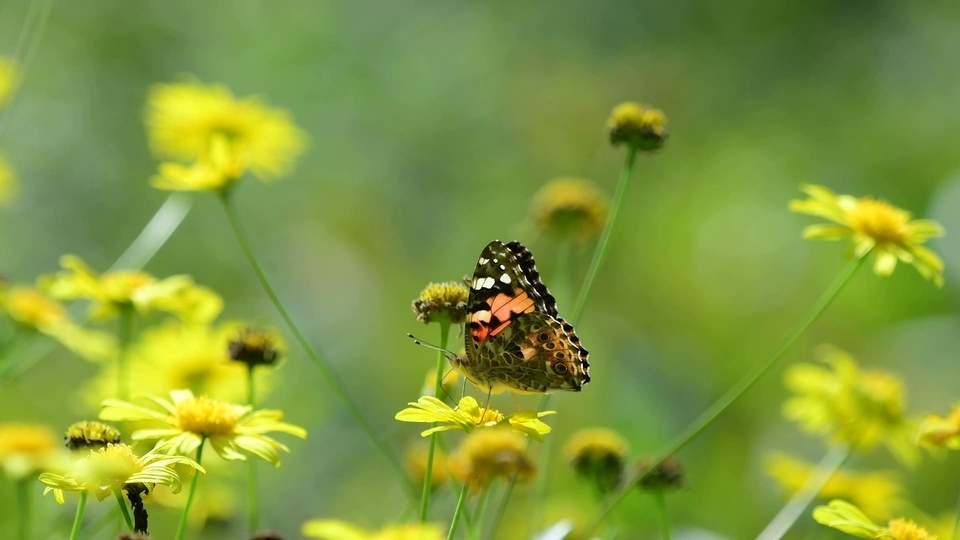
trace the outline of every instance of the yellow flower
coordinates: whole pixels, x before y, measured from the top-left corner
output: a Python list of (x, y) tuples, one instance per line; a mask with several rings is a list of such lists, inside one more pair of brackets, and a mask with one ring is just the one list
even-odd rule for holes
[(267, 329), (246, 326), (236, 331), (227, 343), (227, 350), (229, 358), (234, 361), (244, 364), (251, 368), (263, 365), (270, 366), (276, 364), (282, 356), (282, 351), (285, 347), (278, 333)]
[[(837, 498), (851, 501), (867, 515), (875, 519), (886, 519), (902, 504), (900, 497), (901, 488), (893, 472), (860, 472), (849, 470), (842, 470), (833, 474), (818, 494), (822, 498), (832, 499)], [(775, 453), (767, 457), (764, 464), (767, 474), (776, 480), (790, 496), (800, 491), (814, 472), (817, 467), (781, 453)]]
[(685, 481), (683, 469), (680, 461), (674, 457), (668, 457), (657, 465), (652, 471), (650, 470), (652, 463), (650, 460), (641, 460), (637, 466), (637, 475), (642, 477), (638, 485), (641, 490), (656, 492), (668, 489), (676, 489), (682, 487)]
[(924, 417), (919, 426), (918, 442), (925, 447), (934, 448), (947, 448), (953, 450), (960, 449), (960, 404), (958, 402), (946, 417), (933, 413)]
[(900, 460), (910, 464), (917, 459), (916, 449), (912, 441), (913, 428), (904, 413), (902, 384), (899, 378), (880, 370), (862, 370), (848, 353), (832, 346), (825, 345), (818, 348), (818, 355), (827, 366), (805, 363), (790, 366), (785, 373), (785, 386), (795, 394), (784, 403), (783, 414), (789, 420), (798, 422), (805, 431), (826, 436), (834, 442), (851, 444), (862, 450), (869, 450), (882, 443)]
[(429, 283), (420, 294), (418, 299), (413, 301), (412, 308), (419, 321), (425, 325), (443, 318), (453, 324), (458, 324), (465, 321), (468, 295), (469, 291), (463, 283), (451, 281), (442, 283)]
[(859, 538), (891, 540), (938, 540), (938, 537), (931, 534), (911, 520), (901, 518), (890, 521), (885, 528), (870, 521), (862, 511), (850, 503), (840, 500), (833, 500), (826, 506), (820, 506), (814, 509), (813, 516), (817, 522)]
[(374, 532), (370, 532), (350, 523), (338, 520), (316, 519), (303, 524), (301, 532), (304, 536), (326, 540), (442, 540), (444, 537), (439, 526), (431, 524), (414, 524), (389, 526)]
[(218, 455), (227, 460), (246, 460), (246, 453), (261, 458), (275, 466), (280, 466), (279, 450), (289, 452), (288, 447), (265, 434), (269, 432), (283, 432), (302, 438), (306, 438), (306, 432), (303, 428), (282, 422), (283, 414), (280, 410), (255, 410), (249, 406), (236, 405), (202, 396), (196, 397), (188, 390), (170, 391), (171, 400), (154, 397), (149, 398), (162, 408), (163, 412), (115, 399), (104, 400), (100, 419), (118, 421), (131, 421), (152, 420), (169, 426), (165, 428), (139, 430), (133, 433), (132, 440), (158, 440), (156, 449), (173, 454), (188, 455), (196, 451), (203, 441), (208, 441)]
[(119, 444), (121, 439), (119, 430), (112, 426), (94, 421), (82, 421), (73, 424), (67, 428), (65, 437), (66, 447), (72, 450), (85, 449), (89, 450), (103, 448), (110, 444)]
[(885, 277), (892, 274), (899, 260), (915, 267), (921, 275), (939, 287), (943, 284), (943, 262), (934, 252), (922, 246), (930, 238), (943, 236), (944, 230), (940, 224), (931, 220), (912, 220), (909, 213), (886, 202), (867, 197), (858, 198), (848, 195), (837, 195), (825, 187), (805, 184), (801, 186), (802, 191), (808, 195), (808, 199), (791, 201), (790, 207), (792, 211), (824, 218), (838, 225), (817, 224), (806, 227), (801, 234), (807, 239), (834, 240), (851, 237), (851, 248), (855, 257), (862, 258), (872, 251), (874, 255), (874, 271), (877, 275)]
[(0, 57), (0, 109), (6, 106), (14, 90), (18, 83), (19, 77), (19, 72), (18, 67), (14, 61), (7, 57)]
[(474, 488), (480, 488), (489, 484), (494, 478), (509, 479), (515, 476), (521, 481), (525, 481), (533, 477), (536, 471), (535, 466), (526, 455), (526, 443), (523, 437), (513, 432), (503, 429), (487, 429), (474, 432), (467, 436), (449, 459), (450, 468), (453, 476), (462, 482), (468, 483)]
[(113, 271), (98, 275), (76, 256), (66, 255), (59, 260), (63, 270), (55, 275), (42, 277), (39, 281), (41, 285), (52, 297), (60, 299), (86, 299), (91, 301), (91, 316), (101, 320), (116, 316), (121, 308), (132, 307), (142, 312), (157, 310), (174, 314), (188, 322), (206, 322), (215, 318), (222, 311), (223, 301), (213, 290), (196, 285), (188, 275), (173, 276), (160, 280), (144, 272), (134, 271)]
[(16, 286), (6, 290), (0, 290), (0, 311), (4, 312), (18, 325), (30, 331), (37, 331), (52, 338), (76, 354), (86, 359), (97, 361), (116, 356), (115, 338), (110, 334), (82, 328), (71, 320), (62, 305), (37, 291), (28, 287)]
[(0, 153), (0, 207), (6, 207), (13, 203), (19, 192), (19, 183), (15, 171), (6, 156)]
[(162, 163), (159, 168), (159, 174), (151, 179), (151, 185), (159, 189), (177, 191), (218, 191), (225, 192), (242, 176), (246, 168), (243, 155), (232, 151), (226, 137), (216, 134), (211, 140), (209, 152), (201, 155), (197, 162), (189, 166), (172, 162)]
[(575, 241), (585, 241), (600, 234), (605, 224), (607, 216), (607, 196), (592, 183), (586, 180), (575, 178), (561, 178), (552, 181), (540, 189), (534, 199), (532, 207), (532, 216), (538, 228), (551, 234), (560, 239), (571, 239)]
[[(214, 454), (203, 455), (204, 473), (202, 485), (196, 492), (188, 517), (188, 522), (192, 529), (202, 529), (205, 525), (218, 523), (223, 524), (230, 522), (237, 514), (239, 505), (235, 479), (237, 468), (231, 466), (231, 462), (224, 461)], [(177, 509), (181, 514), (186, 502), (186, 497), (166, 490), (159, 490), (150, 494), (151, 500), (166, 508)], [(188, 468), (180, 480), (187, 484), (195, 473)]]
[(615, 489), (620, 483), (628, 450), (628, 444), (618, 433), (612, 430), (603, 428), (593, 428), (578, 431), (569, 439), (564, 449), (564, 454), (573, 467), (578, 476), (585, 478), (593, 484), (602, 495)]
[(609, 138), (612, 145), (626, 144), (636, 150), (651, 151), (662, 147), (668, 137), (666, 126), (666, 118), (662, 111), (632, 102), (626, 102), (616, 106), (612, 111), (607, 123)]
[[(416, 485), (423, 485), (427, 468), (429, 447), (425, 444), (414, 444), (408, 449), (406, 457), (406, 467), (409, 475)], [(431, 489), (435, 490), (443, 485), (449, 477), (446, 454), (440, 449), (436, 447), (435, 451), (431, 477)]]
[(214, 152), (214, 140), (219, 136), (228, 142), (230, 157), (219, 159), (219, 163), (244, 164), (260, 179), (272, 179), (287, 174), (305, 147), (306, 135), (293, 124), (288, 113), (284, 110), (270, 107), (257, 97), (237, 98), (225, 86), (204, 84), (190, 78), (186, 82), (154, 85), (148, 97), (146, 120), (152, 150), (158, 155), (167, 156), (184, 161), (212, 160)]
[(0, 423), (0, 469), (7, 476), (13, 479), (22, 479), (30, 476), (38, 471), (46, 469), (55, 458), (60, 447), (59, 442), (54, 433), (45, 426), (34, 424), (6, 423)]
[(130, 484), (162, 485), (172, 487), (176, 493), (180, 488), (180, 478), (174, 469), (174, 465), (185, 465), (203, 473), (202, 467), (191, 459), (182, 456), (164, 455), (151, 451), (139, 458), (129, 445), (121, 444), (108, 444), (107, 446), (90, 452), (76, 461), (70, 471), (64, 474), (44, 473), (40, 475), (40, 481), (46, 485), (45, 494), (53, 491), (56, 500), (62, 505), (65, 501), (64, 491), (87, 491), (94, 494), (100, 501), (116, 492), (122, 494), (123, 487)]
[(551, 427), (538, 419), (556, 413), (556, 411), (520, 411), (506, 417), (497, 410), (481, 408), (474, 398), (467, 396), (461, 399), (457, 408), (452, 408), (441, 400), (431, 396), (422, 396), (415, 402), (408, 403), (411, 407), (402, 410), (396, 414), (395, 419), (404, 422), (438, 423), (443, 424), (423, 431), (420, 436), (426, 437), (436, 432), (451, 430), (459, 430), (470, 432), (480, 427), (508, 426), (514, 431), (527, 435), (536, 440), (543, 442), (543, 436), (551, 431)]

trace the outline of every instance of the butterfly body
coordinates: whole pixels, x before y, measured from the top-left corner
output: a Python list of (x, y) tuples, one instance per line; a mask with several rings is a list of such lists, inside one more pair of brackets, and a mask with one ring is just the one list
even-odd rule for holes
[(505, 390), (521, 393), (542, 393), (558, 390), (578, 391), (590, 381), (587, 349), (582, 347), (573, 327), (558, 315), (555, 300), (541, 281), (532, 256), (520, 242), (503, 243), (494, 240), (483, 249), (471, 282), (468, 301), (465, 337), (465, 355), (455, 358), (452, 363), (465, 377), (480, 388), (495, 393)]

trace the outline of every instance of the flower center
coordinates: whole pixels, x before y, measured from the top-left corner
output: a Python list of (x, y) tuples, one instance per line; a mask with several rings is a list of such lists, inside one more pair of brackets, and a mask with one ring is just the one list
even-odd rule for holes
[(140, 272), (122, 271), (117, 271), (102, 276), (102, 286), (107, 299), (118, 304), (122, 304), (130, 302), (134, 292), (144, 286), (153, 282), (154, 278), (148, 274)]
[(13, 318), (23, 323), (39, 328), (50, 327), (62, 322), (66, 319), (66, 313), (62, 307), (55, 302), (32, 290), (26, 289), (13, 289), (7, 295), (7, 309)]
[(240, 415), (234, 406), (222, 401), (211, 399), (205, 396), (201, 396), (176, 404), (175, 415), (178, 427), (183, 430), (205, 437), (221, 435), (229, 435), (233, 433)]
[(39, 426), (15, 424), (0, 425), (0, 460), (10, 455), (21, 455), (36, 456), (49, 454), (56, 448), (57, 440), (54, 435), (45, 428)]
[(887, 525), (892, 538), (899, 540), (933, 540), (935, 537), (929, 534), (924, 528), (920, 527), (911, 520), (897, 519), (892, 521)]
[(86, 475), (90, 481), (100, 486), (122, 484), (135, 474), (140, 472), (142, 468), (140, 460), (133, 452), (131, 447), (125, 444), (109, 444), (104, 448), (91, 452), (85, 467)]
[(849, 218), (851, 228), (860, 233), (874, 239), (879, 243), (887, 243), (901, 245), (907, 241), (909, 214), (885, 202), (867, 198), (858, 199), (856, 206), (850, 213)]

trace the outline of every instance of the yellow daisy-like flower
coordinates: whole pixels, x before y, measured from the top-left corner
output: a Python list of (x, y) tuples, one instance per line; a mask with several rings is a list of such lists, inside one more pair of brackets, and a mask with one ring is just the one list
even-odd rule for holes
[(227, 352), (230, 359), (252, 368), (258, 366), (271, 366), (276, 364), (282, 357), (285, 346), (279, 333), (269, 329), (244, 326), (232, 335), (227, 344)]
[[(423, 485), (425, 478), (428, 465), (428, 458), (429, 446), (425, 444), (413, 444), (408, 450), (406, 456), (406, 467), (407, 471), (415, 485)], [(436, 448), (432, 466), (431, 481), (431, 490), (435, 490), (442, 486), (448, 478), (449, 474), (447, 463), (447, 457), (441, 449)]]
[(886, 202), (868, 197), (857, 198), (850, 195), (837, 195), (823, 186), (803, 184), (800, 189), (808, 195), (808, 199), (791, 201), (789, 206), (792, 211), (824, 218), (838, 225), (817, 224), (806, 227), (802, 234), (805, 239), (834, 240), (850, 238), (852, 251), (855, 257), (861, 258), (872, 252), (874, 256), (874, 272), (881, 277), (892, 275), (898, 261), (914, 266), (921, 275), (939, 287), (943, 284), (943, 262), (935, 253), (922, 245), (930, 238), (943, 236), (944, 230), (940, 224), (931, 220), (912, 220), (909, 213)]
[(13, 479), (22, 479), (45, 469), (55, 459), (60, 448), (59, 441), (54, 433), (45, 426), (36, 424), (2, 423), (0, 427), (0, 469), (7, 476)]
[(607, 124), (610, 143), (615, 146), (622, 144), (626, 144), (636, 150), (651, 151), (661, 148), (669, 137), (666, 128), (666, 117), (662, 111), (632, 102), (626, 102), (616, 106), (612, 111)]
[(206, 322), (215, 318), (222, 311), (223, 301), (213, 290), (195, 284), (192, 278), (186, 275), (173, 276), (160, 280), (144, 272), (123, 270), (97, 274), (78, 257), (66, 254), (60, 261), (62, 271), (54, 275), (40, 277), (39, 283), (52, 297), (65, 300), (82, 299), (91, 300), (91, 317), (101, 320), (116, 316), (121, 308), (131, 307), (143, 312), (155, 310), (171, 313), (186, 321), (195, 322)]
[(19, 76), (19, 70), (16, 63), (11, 59), (7, 57), (0, 57), (0, 109), (6, 106), (11, 95), (18, 82)]
[(245, 157), (242, 153), (233, 151), (225, 136), (215, 135), (211, 141), (209, 151), (200, 157), (198, 161), (189, 166), (173, 162), (161, 163), (158, 175), (151, 179), (151, 185), (159, 189), (177, 191), (216, 191), (225, 192), (242, 176), (246, 169)]
[(174, 469), (174, 465), (185, 465), (201, 472), (205, 471), (200, 465), (186, 457), (175, 455), (165, 455), (152, 451), (140, 457), (135, 454), (130, 446), (123, 444), (108, 444), (106, 447), (91, 451), (82, 458), (78, 459), (66, 474), (44, 473), (40, 475), (40, 481), (46, 485), (45, 494), (52, 491), (56, 500), (62, 505), (65, 501), (65, 491), (87, 491), (95, 495), (100, 501), (115, 493), (121, 493), (125, 485), (132, 484), (161, 485), (172, 487), (176, 493), (180, 488), (180, 478)]
[(960, 449), (960, 404), (958, 402), (946, 417), (933, 413), (929, 414), (923, 418), (919, 427), (918, 442), (922, 445), (929, 448), (945, 448), (953, 450)]
[(592, 428), (578, 431), (570, 438), (564, 448), (564, 454), (573, 467), (577, 475), (590, 481), (602, 495), (615, 489), (620, 484), (629, 447), (626, 441), (615, 431), (603, 428)]
[(648, 459), (641, 460), (636, 467), (636, 473), (638, 477), (642, 477), (638, 485), (639, 489), (652, 492), (663, 491), (667, 489), (677, 489), (684, 486), (685, 480), (685, 476), (681, 462), (676, 457), (668, 457), (657, 465), (651, 470), (653, 464), (652, 460)]
[(316, 519), (304, 523), (300, 532), (307, 537), (325, 540), (440, 540), (445, 538), (439, 526), (431, 524), (413, 524), (389, 526), (379, 530), (371, 532), (345, 521), (326, 519)]
[(425, 324), (444, 319), (453, 324), (463, 323), (465, 319), (469, 291), (463, 283), (451, 281), (442, 283), (429, 283), (412, 303), (412, 308), (419, 321)]
[(4, 154), (0, 153), (0, 207), (4, 207), (8, 206), (14, 202), (19, 192), (19, 182), (14, 169)]
[(66, 429), (65, 440), (65, 444), (67, 448), (74, 450), (87, 449), (87, 450), (104, 448), (110, 444), (120, 444), (121, 438), (119, 430), (112, 426), (94, 421), (82, 421), (73, 424)]
[(510, 479), (514, 477), (523, 482), (535, 476), (536, 468), (526, 454), (526, 443), (523, 437), (505, 429), (488, 429), (473, 432), (465, 438), (459, 447), (449, 458), (451, 472), (457, 480), (471, 485), (474, 489), (486, 486), (495, 478)]
[(916, 448), (913, 442), (913, 426), (904, 413), (902, 381), (894, 375), (878, 370), (862, 370), (849, 354), (836, 347), (825, 345), (818, 348), (818, 355), (827, 366), (807, 363), (796, 364), (787, 369), (784, 379), (786, 387), (795, 394), (784, 403), (783, 414), (789, 420), (798, 422), (805, 431), (826, 436), (834, 442), (851, 444), (862, 450), (869, 450), (882, 443), (901, 461), (912, 464), (917, 458)]
[(880, 540), (938, 540), (937, 536), (933, 535), (913, 521), (902, 518), (892, 520), (884, 527), (875, 524), (857, 507), (845, 501), (839, 500), (833, 500), (826, 506), (820, 506), (814, 509), (813, 514), (814, 519), (819, 523), (856, 537)]
[[(874, 519), (885, 519), (891, 516), (903, 502), (901, 498), (901, 487), (893, 472), (861, 472), (849, 470), (840, 470), (833, 474), (819, 493), (819, 497), (827, 499), (842, 499), (851, 501), (867, 515)], [(789, 496), (799, 492), (815, 471), (815, 466), (781, 453), (775, 453), (767, 457), (764, 464), (765, 472), (779, 483)]]
[(439, 399), (431, 396), (422, 396), (415, 402), (409, 403), (410, 407), (402, 410), (396, 414), (395, 419), (406, 422), (438, 423), (443, 424), (423, 431), (420, 436), (426, 437), (436, 432), (451, 430), (459, 430), (470, 432), (481, 427), (492, 427), (501, 426), (510, 427), (513, 431), (527, 435), (536, 440), (543, 442), (543, 436), (551, 431), (551, 427), (538, 419), (556, 413), (556, 411), (522, 411), (506, 416), (496, 410), (481, 408), (476, 400), (469, 396), (462, 398), (456, 408), (451, 407)]
[(15, 286), (5, 290), (0, 290), (0, 310), (7, 315), (18, 325), (30, 331), (39, 332), (52, 338), (81, 357), (96, 361), (115, 357), (116, 353), (115, 337), (110, 334), (82, 328), (70, 319), (65, 309), (61, 304), (30, 287)]
[(248, 168), (258, 177), (265, 180), (277, 178), (288, 173), (306, 145), (306, 134), (294, 125), (287, 111), (267, 106), (262, 99), (256, 97), (236, 98), (227, 87), (219, 85), (206, 85), (194, 79), (179, 83), (153, 85), (148, 98), (146, 119), (151, 147), (156, 154), (186, 161), (212, 160), (214, 152), (214, 140), (220, 137), (228, 143), (229, 155), (218, 163), (241, 164)]
[(606, 195), (602, 192), (590, 181), (577, 178), (559, 178), (548, 183), (539, 190), (534, 199), (531, 211), (534, 221), (539, 229), (555, 236), (560, 239), (571, 239), (575, 241), (584, 241), (599, 235), (606, 223), (608, 202)]
[(208, 441), (218, 455), (227, 460), (246, 460), (246, 454), (256, 456), (276, 466), (280, 466), (279, 449), (288, 452), (290, 448), (265, 434), (271, 432), (281, 432), (305, 439), (307, 434), (303, 428), (282, 422), (283, 414), (280, 410), (254, 410), (251, 406), (233, 404), (203, 396), (196, 397), (188, 390), (170, 391), (171, 400), (154, 397), (148, 398), (162, 408), (163, 412), (115, 399), (105, 400), (100, 415), (100, 419), (116, 421), (135, 421), (152, 420), (169, 426), (165, 428), (138, 430), (131, 435), (133, 440), (158, 440), (156, 450), (173, 454), (188, 455), (194, 452), (204, 441)]

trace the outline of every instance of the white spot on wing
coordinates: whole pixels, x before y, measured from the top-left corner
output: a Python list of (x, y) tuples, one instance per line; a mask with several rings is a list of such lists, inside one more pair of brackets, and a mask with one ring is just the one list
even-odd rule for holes
[(503, 274), (500, 279), (501, 283), (507, 284), (511, 283), (511, 279), (509, 275), (507, 274)]
[(482, 265), (487, 263), (489, 260), (485, 258), (481, 257), (478, 262), (478, 264)]
[(495, 283), (494, 279), (490, 276), (483, 278), (479, 281), (479, 287), (481, 288), (488, 289), (493, 287)]

